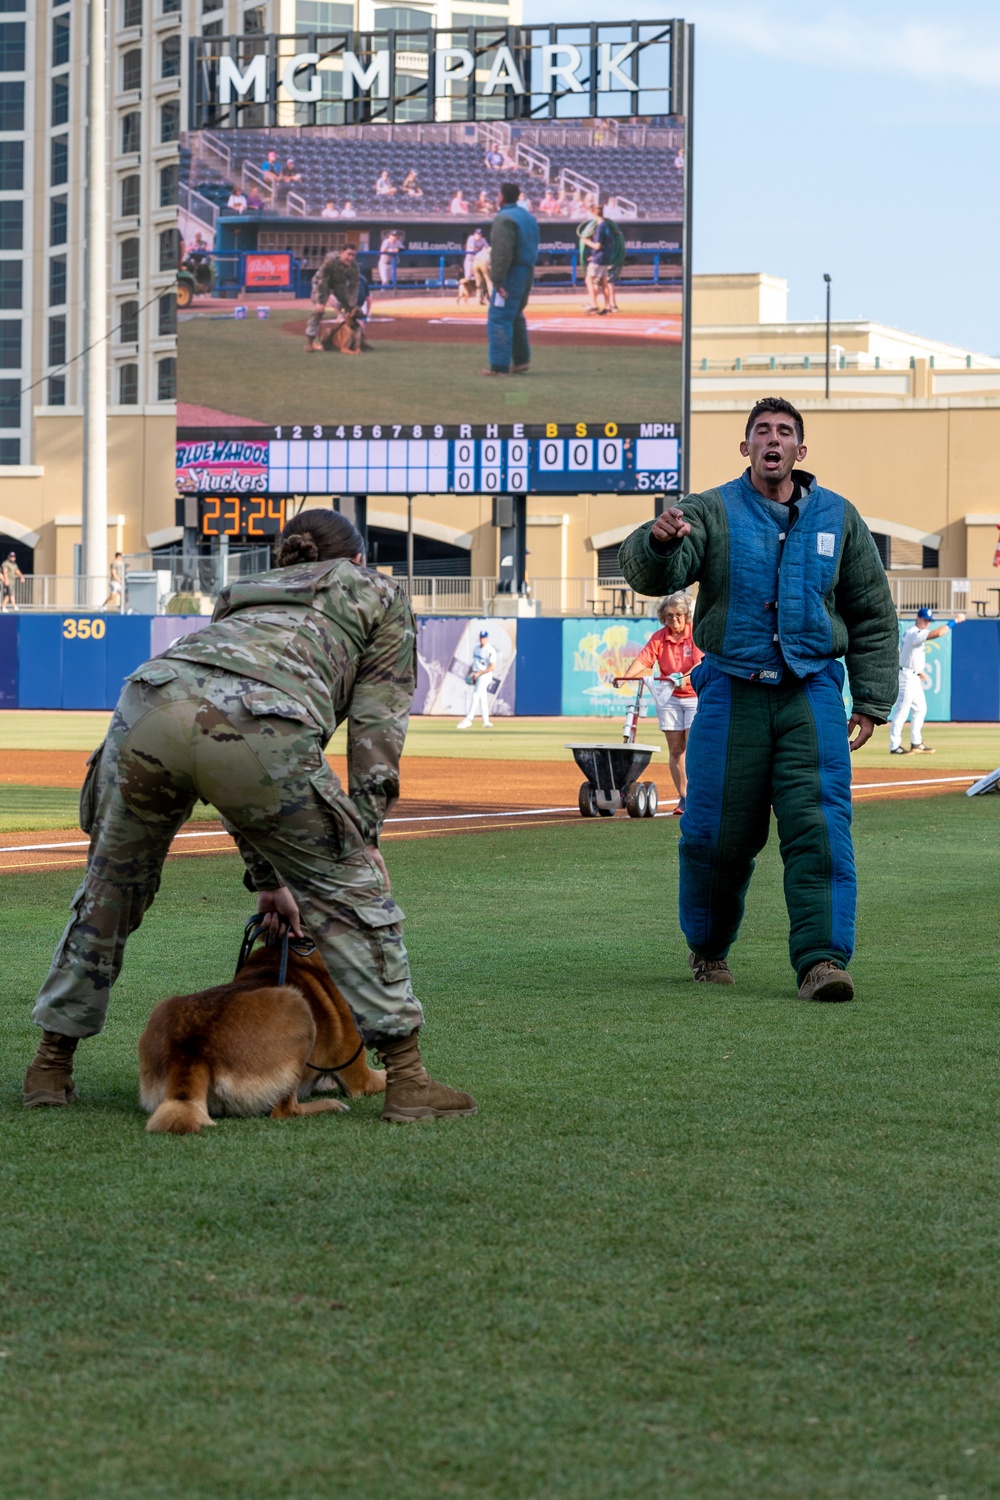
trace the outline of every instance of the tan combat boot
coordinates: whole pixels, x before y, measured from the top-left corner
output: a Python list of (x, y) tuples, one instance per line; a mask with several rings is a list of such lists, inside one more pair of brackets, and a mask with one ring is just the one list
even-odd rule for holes
[(79, 1039), (44, 1030), (37, 1053), (29, 1066), (24, 1080), (22, 1097), (25, 1108), (41, 1106), (63, 1106), (77, 1102), (78, 1096), (72, 1076), (72, 1061)]
[(804, 976), (798, 991), (798, 997), (803, 999), (828, 1002), (851, 1001), (855, 994), (853, 982), (848, 972), (830, 961), (820, 961), (813, 965)]
[(471, 1116), (477, 1112), (477, 1104), (470, 1094), (450, 1088), (430, 1078), (424, 1067), (419, 1050), (417, 1032), (401, 1038), (380, 1038), (376, 1044), (378, 1055), (386, 1070), (386, 1093), (381, 1119), (388, 1122), (405, 1123), (435, 1118)]

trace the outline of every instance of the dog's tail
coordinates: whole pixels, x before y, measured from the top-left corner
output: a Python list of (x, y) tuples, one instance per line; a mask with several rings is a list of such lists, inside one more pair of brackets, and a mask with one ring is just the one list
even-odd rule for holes
[(146, 1126), (147, 1132), (180, 1134), (199, 1133), (203, 1127), (214, 1126), (215, 1122), (208, 1113), (207, 1100), (211, 1074), (207, 1063), (200, 1061), (192, 1063), (185, 1059), (174, 1063), (170, 1068), (164, 1097), (154, 1110)]

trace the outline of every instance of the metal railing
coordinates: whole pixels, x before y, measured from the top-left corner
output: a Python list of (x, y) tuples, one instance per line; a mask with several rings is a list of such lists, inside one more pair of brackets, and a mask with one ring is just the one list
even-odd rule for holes
[(894, 604), (898, 613), (902, 615), (914, 614), (918, 609), (926, 607), (945, 614), (964, 613), (971, 617), (997, 617), (1000, 613), (1000, 574), (991, 578), (893, 577), (890, 573), (888, 580)]

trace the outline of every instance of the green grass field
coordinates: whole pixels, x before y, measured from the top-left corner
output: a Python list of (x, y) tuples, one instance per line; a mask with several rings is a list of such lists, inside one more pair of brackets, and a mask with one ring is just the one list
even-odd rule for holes
[[(487, 364), (485, 322), (481, 344), (390, 339), (387, 325), (374, 324), (369, 331), (374, 353), (356, 358), (303, 354), (301, 331), (305, 312), (292, 319), (248, 320), (181, 318), (179, 334), (179, 398), (269, 424), (523, 422), (632, 422), (660, 420), (680, 412), (680, 348), (662, 341), (634, 339), (631, 346), (609, 346), (596, 337), (592, 346), (535, 342), (530, 375), (511, 380), (480, 380), (477, 373)], [(452, 306), (444, 301), (432, 311), (446, 317)], [(299, 332), (282, 331), (292, 322)]]
[(226, 977), (249, 905), (231, 858), (171, 863), (156, 906), (131, 944), (107, 1031), (78, 1053), (83, 1102), (72, 1110), (22, 1112), (16, 1090), (35, 1037), (26, 1010), (50, 958), (78, 872), (3, 876), (0, 897), (18, 940), (4, 945), (0, 1360), (0, 1492), (7, 1498), (242, 1500), (402, 1497), (742, 1500), (904, 1500), (997, 1495), (997, 1232), (995, 894), (1000, 873), (1000, 799), (954, 797), (861, 806), (855, 820), (863, 890), (854, 1005), (813, 1007), (794, 999), (775, 843), (761, 857), (730, 991), (694, 989), (676, 923), (675, 824), (605, 821), (392, 846), (391, 866), (427, 1016), (426, 1051), (436, 1072), (478, 1094), (477, 1119), (401, 1130), (378, 1124), (376, 1100), (353, 1105), (351, 1115), (287, 1122), (225, 1121), (203, 1138), (149, 1138), (136, 1104), (136, 1039), (155, 1000)]

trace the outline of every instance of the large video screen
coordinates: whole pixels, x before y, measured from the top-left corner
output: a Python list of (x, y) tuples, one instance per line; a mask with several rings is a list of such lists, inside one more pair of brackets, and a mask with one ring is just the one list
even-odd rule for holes
[[(177, 489), (190, 494), (668, 492), (679, 487), (682, 403), (682, 281), (685, 135), (681, 118), (644, 118), (261, 128), (189, 133), (181, 143)], [(528, 349), (515, 338), (511, 373), (490, 375), (489, 321), (496, 318), (491, 239), (503, 183), (520, 188), (518, 207), (538, 220), (539, 248), (524, 319)]]

